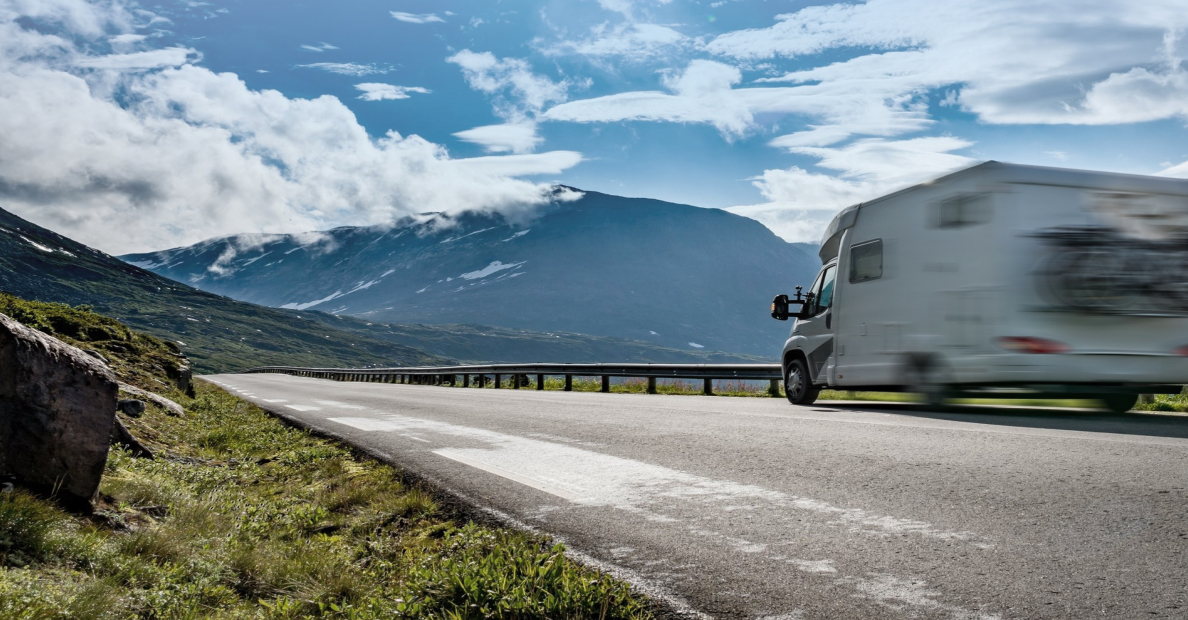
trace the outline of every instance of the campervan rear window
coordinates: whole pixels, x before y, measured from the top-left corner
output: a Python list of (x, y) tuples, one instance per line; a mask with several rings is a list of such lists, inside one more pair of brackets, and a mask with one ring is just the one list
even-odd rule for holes
[(851, 247), (849, 282), (854, 283), (862, 282), (881, 278), (883, 270), (883, 248), (881, 239), (874, 240), (855, 245)]

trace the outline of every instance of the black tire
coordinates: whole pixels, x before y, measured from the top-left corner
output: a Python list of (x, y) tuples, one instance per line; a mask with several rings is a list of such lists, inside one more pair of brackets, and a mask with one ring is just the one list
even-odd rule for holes
[(1104, 409), (1113, 413), (1122, 414), (1127, 412), (1134, 408), (1137, 403), (1139, 396), (1136, 394), (1110, 394), (1100, 396), (1099, 400)]
[(790, 403), (794, 405), (810, 405), (817, 399), (820, 389), (813, 385), (807, 366), (802, 359), (794, 358), (784, 370), (784, 384), (785, 394)]
[(941, 372), (937, 364), (928, 358), (921, 357), (910, 360), (904, 370), (904, 386), (906, 391), (914, 393), (920, 397), (922, 407), (928, 411), (946, 411), (949, 406), (948, 400), (953, 396), (952, 389), (940, 380)]

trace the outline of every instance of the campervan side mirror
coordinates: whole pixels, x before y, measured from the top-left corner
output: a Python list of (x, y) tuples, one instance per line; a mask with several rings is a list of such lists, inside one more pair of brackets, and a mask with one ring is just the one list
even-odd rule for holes
[(771, 317), (777, 320), (786, 321), (789, 317), (789, 296), (781, 294), (776, 296), (773, 300), (771, 307)]
[[(806, 306), (812, 298), (811, 292), (806, 296), (802, 295), (802, 286), (796, 286), (796, 298), (791, 298), (787, 295), (777, 295), (773, 300), (771, 308), (771, 315), (773, 319), (784, 321), (791, 317), (799, 318), (803, 318)], [(790, 313), (790, 304), (801, 304), (801, 309), (794, 314)]]

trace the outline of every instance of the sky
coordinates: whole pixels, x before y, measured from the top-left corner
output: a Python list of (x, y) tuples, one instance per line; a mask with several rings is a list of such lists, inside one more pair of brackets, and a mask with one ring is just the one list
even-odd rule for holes
[(344, 225), (381, 225), (414, 213), (479, 209), (530, 217), (534, 207), (551, 199), (553, 185), (726, 209), (756, 219), (789, 241), (817, 241), (832, 215), (846, 206), (986, 160), (1188, 178), (1188, 7), (1183, 0), (994, 0), (807, 2), (783, 0), (579, 0), (280, 2), (222, 0), (146, 3), (123, 0), (0, 0), (0, 207), (112, 254), (156, 250), (235, 233), (312, 231)]

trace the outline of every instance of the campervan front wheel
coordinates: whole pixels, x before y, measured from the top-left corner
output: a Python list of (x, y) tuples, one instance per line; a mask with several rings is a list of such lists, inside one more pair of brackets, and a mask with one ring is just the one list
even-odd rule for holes
[(809, 405), (816, 401), (820, 389), (813, 385), (805, 362), (801, 359), (792, 359), (785, 369), (784, 378), (784, 386), (787, 399), (794, 405)]

